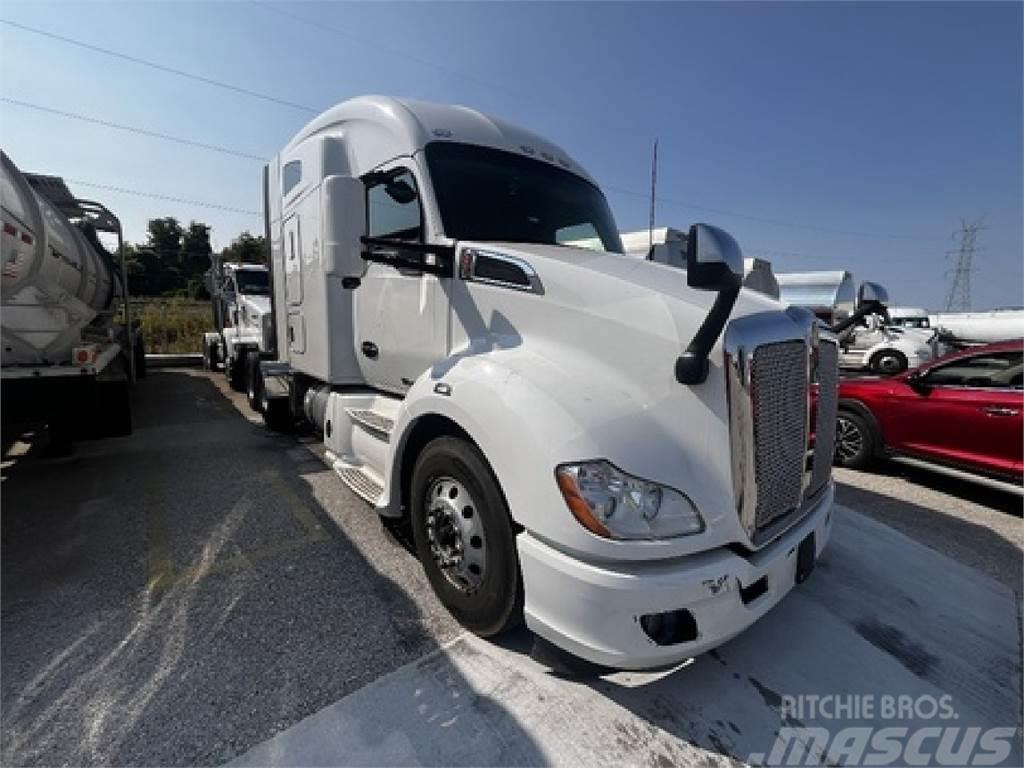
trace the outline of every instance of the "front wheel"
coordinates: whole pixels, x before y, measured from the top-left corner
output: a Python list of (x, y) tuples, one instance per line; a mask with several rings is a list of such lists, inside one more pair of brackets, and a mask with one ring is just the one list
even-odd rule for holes
[(867, 420), (858, 413), (843, 410), (838, 413), (837, 420), (834, 464), (841, 467), (855, 469), (862, 469), (869, 466), (874, 456), (874, 450), (875, 442), (873, 430)]
[(483, 637), (494, 636), (520, 623), (522, 618), (523, 592), (510, 516), (500, 488), (484, 458), (477, 448), (463, 440), (451, 437), (440, 437), (428, 444), (416, 460), (411, 483), (411, 520), (416, 551), (431, 585), (441, 602), (464, 627)]
[(874, 354), (870, 361), (870, 367), (873, 372), (885, 375), (893, 375), (901, 373), (908, 369), (908, 359), (904, 354), (896, 350), (883, 350)]

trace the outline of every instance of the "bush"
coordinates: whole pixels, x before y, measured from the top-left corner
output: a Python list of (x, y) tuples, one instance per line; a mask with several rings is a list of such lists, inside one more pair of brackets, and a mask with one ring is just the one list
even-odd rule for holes
[(187, 353), (201, 353), (202, 334), (213, 329), (212, 309), (209, 303), (190, 300), (183, 298), (149, 298), (132, 300), (132, 319), (141, 323), (146, 352), (154, 354)]

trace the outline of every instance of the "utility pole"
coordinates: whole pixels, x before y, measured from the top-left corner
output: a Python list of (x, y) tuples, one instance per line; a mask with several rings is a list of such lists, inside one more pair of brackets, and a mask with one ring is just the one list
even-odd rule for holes
[(656, 189), (657, 173), (657, 159), (658, 141), (655, 137), (653, 148), (651, 179), (651, 190), (649, 220), (649, 252), (653, 245), (653, 230), (655, 226)]
[(972, 223), (968, 223), (966, 219), (961, 218), (961, 228), (953, 233), (953, 238), (959, 241), (959, 249), (947, 252), (947, 257), (955, 254), (957, 258), (956, 268), (946, 273), (953, 276), (952, 283), (946, 301), (945, 309), (949, 311), (953, 310), (966, 311), (971, 310), (971, 291), (970, 280), (973, 269), (973, 260), (975, 253), (979, 251), (977, 247), (977, 233), (985, 228), (983, 217)]

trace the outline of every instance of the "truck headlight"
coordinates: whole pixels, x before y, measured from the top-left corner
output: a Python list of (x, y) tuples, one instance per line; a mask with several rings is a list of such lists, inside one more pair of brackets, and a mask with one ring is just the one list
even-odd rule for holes
[(593, 533), (606, 538), (619, 539), (658, 539), (696, 534), (704, 530), (704, 522), (692, 501), (684, 494), (672, 488), (627, 474), (605, 460), (560, 464), (556, 469), (556, 480), (568, 507), (578, 522)]

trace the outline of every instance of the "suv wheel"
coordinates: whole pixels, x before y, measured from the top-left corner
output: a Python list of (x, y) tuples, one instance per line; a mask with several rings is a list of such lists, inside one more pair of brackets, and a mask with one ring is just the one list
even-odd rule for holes
[(837, 416), (836, 436), (834, 462), (838, 466), (846, 468), (859, 469), (867, 467), (873, 459), (875, 450), (875, 436), (872, 428), (864, 417), (857, 413), (845, 410), (840, 410)]

